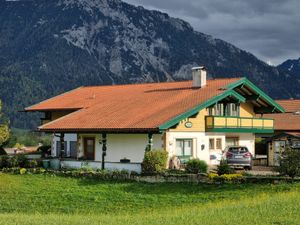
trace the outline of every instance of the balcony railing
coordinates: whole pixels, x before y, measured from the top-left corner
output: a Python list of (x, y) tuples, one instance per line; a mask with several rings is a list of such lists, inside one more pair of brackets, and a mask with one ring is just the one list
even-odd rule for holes
[(263, 118), (241, 117), (223, 116), (206, 116), (205, 121), (206, 127), (206, 131), (209, 132), (239, 132), (260, 133), (273, 133), (274, 131), (274, 121), (273, 119)]

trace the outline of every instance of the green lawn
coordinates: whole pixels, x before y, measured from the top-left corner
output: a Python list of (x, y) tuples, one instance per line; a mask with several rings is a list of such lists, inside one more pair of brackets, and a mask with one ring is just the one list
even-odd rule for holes
[(35, 224), (39, 225), (46, 224), (119, 224), (201, 224), (205, 225), (240, 224), (285, 225), (300, 224), (300, 183), (290, 184), (264, 185), (220, 185), (172, 184), (149, 184), (129, 182), (117, 183), (81, 179), (57, 177), (48, 175), (9, 175), (0, 173), (0, 224)]

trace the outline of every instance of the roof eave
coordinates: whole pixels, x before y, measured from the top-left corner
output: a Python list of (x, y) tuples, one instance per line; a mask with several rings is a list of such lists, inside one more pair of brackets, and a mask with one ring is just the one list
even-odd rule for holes
[[(269, 104), (274, 107), (274, 112), (284, 113), (285, 111), (285, 109), (274, 100), (270, 97), (254, 84), (249, 80), (245, 77), (237, 81), (227, 85), (226, 88), (230, 90), (232, 90), (237, 87), (241, 85), (246, 85), (248, 86), (262, 98)], [(267, 110), (266, 113), (268, 113)]]
[(159, 129), (162, 131), (168, 129), (173, 126), (175, 125), (184, 119), (189, 117), (197, 113), (201, 110), (208, 107), (229, 96), (233, 96), (238, 100), (243, 103), (246, 102), (246, 99), (242, 96), (233, 90), (228, 90), (212, 98), (188, 111), (181, 114), (170, 120), (159, 126)]

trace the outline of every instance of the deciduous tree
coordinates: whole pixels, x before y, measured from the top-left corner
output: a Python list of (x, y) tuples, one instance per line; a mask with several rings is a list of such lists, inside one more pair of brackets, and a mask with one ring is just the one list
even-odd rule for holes
[(9, 139), (9, 135), (10, 133), (9, 128), (9, 124), (8, 120), (4, 117), (4, 115), (2, 111), (2, 103), (0, 99), (0, 147)]

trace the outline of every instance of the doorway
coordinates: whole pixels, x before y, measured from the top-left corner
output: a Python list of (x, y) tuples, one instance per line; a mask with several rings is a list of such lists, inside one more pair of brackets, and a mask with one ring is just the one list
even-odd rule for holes
[(84, 154), (87, 160), (95, 160), (95, 138), (93, 137), (85, 137), (84, 140)]

